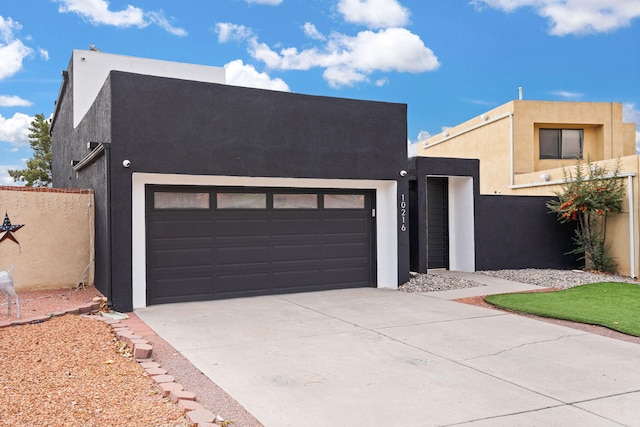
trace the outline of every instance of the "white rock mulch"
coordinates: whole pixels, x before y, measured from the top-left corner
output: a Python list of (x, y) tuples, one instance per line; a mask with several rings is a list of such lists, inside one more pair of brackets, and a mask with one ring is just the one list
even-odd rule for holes
[[(583, 284), (608, 281), (640, 284), (638, 280), (625, 276), (575, 270), (533, 269), (509, 269), (505, 270), (479, 271), (475, 273), (547, 288), (551, 287), (559, 289), (566, 289)], [(410, 281), (400, 286), (400, 290), (405, 292), (418, 293), (449, 290), (481, 286), (482, 284), (474, 281), (452, 276), (438, 271), (434, 271), (427, 274), (412, 274)]]

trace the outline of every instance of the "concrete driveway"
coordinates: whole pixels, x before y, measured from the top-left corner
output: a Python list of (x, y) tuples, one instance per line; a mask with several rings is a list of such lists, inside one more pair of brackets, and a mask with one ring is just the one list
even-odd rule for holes
[(392, 290), (364, 288), (358, 289), (152, 306), (136, 310), (136, 314), (267, 427), (313, 426), (443, 426), (464, 424), (470, 426), (640, 426), (640, 346), (502, 312), (453, 302), (433, 294), (408, 294)]

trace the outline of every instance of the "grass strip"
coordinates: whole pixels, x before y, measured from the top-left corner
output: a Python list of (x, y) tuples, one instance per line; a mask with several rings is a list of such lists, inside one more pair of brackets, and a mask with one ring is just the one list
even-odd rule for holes
[(616, 282), (601, 282), (577, 286), (563, 291), (528, 293), (506, 294), (492, 295), (485, 297), (485, 301), (491, 304), (504, 309), (546, 317), (602, 326), (631, 335), (640, 336), (640, 285)]

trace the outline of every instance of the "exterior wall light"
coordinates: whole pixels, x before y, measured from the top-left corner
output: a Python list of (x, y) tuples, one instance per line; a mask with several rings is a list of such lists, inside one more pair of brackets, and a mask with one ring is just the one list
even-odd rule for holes
[(122, 164), (125, 168), (129, 168), (131, 165), (131, 161), (127, 159), (123, 160)]
[(407, 175), (407, 171), (405, 170), (401, 170), (399, 173), (401, 177), (405, 177)]
[(541, 180), (545, 181), (543, 182), (548, 182), (550, 179), (550, 175), (548, 174), (541, 174), (540, 176)]

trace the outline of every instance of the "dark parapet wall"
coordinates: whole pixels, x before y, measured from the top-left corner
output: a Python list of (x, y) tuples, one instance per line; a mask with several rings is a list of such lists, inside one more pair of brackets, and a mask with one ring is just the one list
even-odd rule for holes
[(584, 265), (578, 261), (576, 255), (567, 255), (574, 247), (572, 241), (574, 227), (570, 224), (562, 224), (557, 221), (555, 214), (549, 212), (546, 203), (553, 197), (541, 196), (529, 196), (483, 195), (476, 198), (476, 270), (539, 268), (569, 269), (580, 268)]
[(140, 75), (112, 71), (111, 78), (113, 101), (113, 158), (129, 158), (137, 171), (164, 173), (184, 173), (196, 175), (214, 175), (338, 179), (398, 179), (399, 171), (406, 168), (406, 105), (306, 95)]

